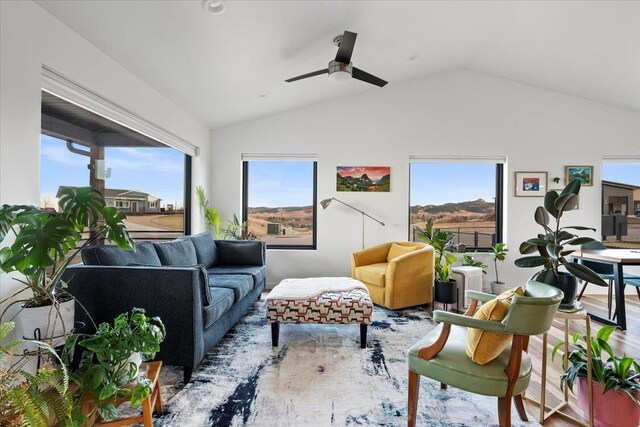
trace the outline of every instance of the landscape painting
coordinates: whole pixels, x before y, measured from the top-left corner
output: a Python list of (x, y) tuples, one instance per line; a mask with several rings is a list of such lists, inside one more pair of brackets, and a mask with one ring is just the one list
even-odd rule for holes
[(571, 180), (575, 179), (579, 179), (583, 186), (593, 186), (593, 166), (565, 166), (565, 184), (568, 184)]
[(340, 192), (390, 192), (390, 167), (386, 166), (337, 166), (337, 183), (336, 190)]

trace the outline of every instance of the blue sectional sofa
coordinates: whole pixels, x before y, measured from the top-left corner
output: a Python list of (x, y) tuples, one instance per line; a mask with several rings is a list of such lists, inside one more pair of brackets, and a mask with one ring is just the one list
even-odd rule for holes
[(265, 288), (266, 278), (266, 253), (264, 241), (234, 241), (214, 240), (207, 232), (162, 243), (141, 242), (135, 245), (136, 251), (126, 251), (109, 245), (88, 247), (82, 251), (83, 264), (68, 267), (63, 279), (68, 285), (68, 290), (77, 300), (75, 314), (77, 325), (81, 332), (94, 332), (93, 323), (112, 322), (117, 315), (137, 307), (144, 308), (149, 316), (159, 316), (166, 326), (167, 335), (156, 358), (169, 365), (184, 366), (184, 383), (189, 382), (194, 368), (258, 298)]

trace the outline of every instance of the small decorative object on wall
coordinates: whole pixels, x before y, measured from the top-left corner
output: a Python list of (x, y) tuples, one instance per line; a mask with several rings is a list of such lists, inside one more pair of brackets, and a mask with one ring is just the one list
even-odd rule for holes
[(573, 179), (580, 179), (582, 186), (593, 186), (593, 166), (565, 166), (565, 185), (569, 183)]
[(390, 167), (386, 166), (337, 166), (337, 183), (336, 190), (344, 192), (390, 192)]
[(547, 172), (531, 172), (528, 171), (524, 172), (515, 172), (515, 197), (542, 197), (545, 195), (547, 187)]

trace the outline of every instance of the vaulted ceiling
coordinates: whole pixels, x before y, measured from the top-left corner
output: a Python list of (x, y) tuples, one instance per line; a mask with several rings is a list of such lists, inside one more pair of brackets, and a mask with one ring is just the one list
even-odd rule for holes
[[(38, 1), (41, 6), (187, 112), (212, 128), (219, 127), (364, 91), (380, 91), (410, 80), (453, 69), (465, 68), (609, 104), (640, 111), (640, 2), (550, 2), (480, 1), (469, 2), (365, 1), (229, 1), (227, 11), (220, 16), (204, 12), (200, 1), (124, 1)], [(383, 89), (355, 80), (339, 83), (330, 82), (325, 75), (286, 84), (285, 79), (326, 67), (337, 51), (331, 40), (345, 30), (358, 33), (352, 61), (356, 66), (391, 82)]]

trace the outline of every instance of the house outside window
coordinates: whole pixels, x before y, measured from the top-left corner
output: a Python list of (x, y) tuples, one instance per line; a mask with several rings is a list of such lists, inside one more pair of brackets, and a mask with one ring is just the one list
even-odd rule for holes
[(470, 159), (466, 160), (446, 160), (438, 161), (422, 159), (410, 163), (409, 235), (411, 240), (416, 240), (416, 233), (425, 227), (428, 220), (432, 219), (435, 227), (453, 233), (453, 244), (465, 246), (459, 249), (487, 251), (498, 242), (502, 242), (503, 170), (503, 162)]
[(612, 161), (604, 160), (602, 166), (602, 181), (601, 226), (602, 242), (609, 248), (640, 249), (640, 158), (636, 162), (631, 159), (617, 159)]
[(116, 207), (119, 208), (130, 208), (131, 204), (130, 205), (130, 201), (116, 200)]
[(248, 231), (267, 243), (267, 249), (316, 249), (316, 160), (273, 160), (243, 160), (243, 220), (246, 224)]
[(151, 208), (156, 208), (157, 204), (158, 203), (154, 201), (150, 201), (149, 203), (148, 201), (148, 207)]

